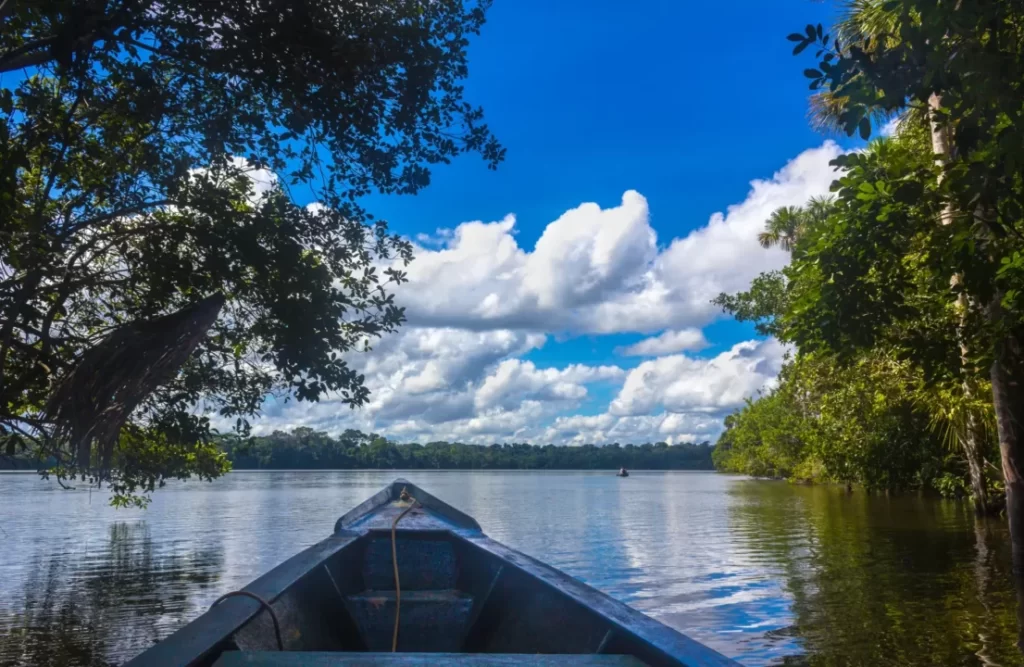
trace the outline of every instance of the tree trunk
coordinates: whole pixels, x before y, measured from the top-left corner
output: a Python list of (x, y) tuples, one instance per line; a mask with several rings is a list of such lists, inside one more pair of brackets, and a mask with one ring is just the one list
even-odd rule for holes
[[(933, 152), (936, 165), (943, 169), (951, 158), (950, 138), (948, 128), (939, 112), (942, 102), (941, 96), (933, 93), (929, 98), (929, 122)], [(943, 225), (949, 225), (953, 220), (955, 210), (952, 202), (947, 202), (940, 214), (940, 220)], [(943, 176), (941, 171), (937, 180), (941, 183)]]
[(1017, 335), (1009, 334), (997, 346), (996, 357), (991, 370), (992, 388), (1002, 465), (1006, 488), (1006, 506), (1013, 550), (1013, 565), (1015, 574), (1024, 575), (1024, 367), (1021, 341)]
[[(982, 514), (987, 513), (990, 507), (987, 491), (987, 486), (984, 468), (984, 453), (979, 445), (984, 441), (978, 424), (973, 415), (969, 415), (967, 432), (961, 440), (961, 445), (968, 464), (971, 488), (971, 494), (976, 514)], [(965, 382), (965, 393), (969, 390)]]
[[(989, 506), (984, 468), (984, 435), (974, 414), (969, 414), (965, 431), (958, 435), (968, 465), (972, 498), (975, 510), (979, 514), (988, 511)], [(929, 98), (929, 121), (933, 151), (936, 164), (942, 169), (951, 158), (950, 138), (948, 128), (940, 115), (941, 103), (941, 96), (933, 93)], [(962, 334), (968, 310), (973, 305), (962, 291), (957, 298), (957, 304), (960, 320), (957, 331), (959, 342), (961, 361), (961, 373), (965, 376), (962, 385), (963, 396), (968, 402), (974, 395), (973, 387), (967, 376), (967, 365), (969, 357), (969, 349)], [(954, 221), (955, 210), (952, 202), (947, 202), (940, 214), (941, 225), (949, 225)], [(958, 273), (951, 278), (951, 286), (958, 284), (962, 278)], [(940, 171), (939, 182), (943, 178)]]
[(1018, 636), (1018, 648), (1024, 650), (1024, 362), (1021, 340), (1018, 334), (1007, 334), (996, 347), (996, 355), (991, 371), (992, 388), (1003, 473), (1006, 487), (1006, 511), (1011, 541), (1012, 571), (1018, 594), (1018, 622), (1021, 632)]

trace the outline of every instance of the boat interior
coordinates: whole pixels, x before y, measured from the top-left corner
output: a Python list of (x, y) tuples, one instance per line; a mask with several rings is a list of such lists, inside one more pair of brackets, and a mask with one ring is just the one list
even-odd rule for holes
[[(442, 657), (438, 654), (512, 654), (520, 657), (516, 664), (644, 665), (630, 656), (606, 654), (597, 659), (599, 652), (612, 650), (609, 625), (552, 590), (546, 591), (525, 579), (525, 575), (482, 554), (472, 544), (444, 532), (399, 532), (396, 539), (401, 595), (396, 653), (391, 654), (398, 595), (395, 590), (390, 532), (371, 531), (300, 580), (273, 603), (286, 652), (280, 654), (270, 614), (260, 613), (233, 635), (234, 651), (224, 652), (215, 665), (226, 667), (241, 665), (280, 665), (443, 664), (446, 659), (459, 664), (512, 664), (488, 662), (488, 655), (469, 663), (466, 655)], [(570, 658), (571, 654), (582, 654), (586, 661)], [(308, 653), (320, 653), (315, 664)]]

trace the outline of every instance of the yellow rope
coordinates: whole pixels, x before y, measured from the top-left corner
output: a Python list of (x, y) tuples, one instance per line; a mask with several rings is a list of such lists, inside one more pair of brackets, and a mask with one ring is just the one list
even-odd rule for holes
[(397, 516), (393, 522), (391, 532), (391, 541), (396, 593), (396, 602), (395, 619), (393, 633), (392, 652), (396, 652), (398, 639), (400, 612), (401, 594), (398, 563), (397, 562), (396, 531), (397, 525), (402, 518), (413, 509), (419, 503), (415, 500), (404, 487), (400, 495), (400, 500), (407, 501), (411, 501), (411, 504)]

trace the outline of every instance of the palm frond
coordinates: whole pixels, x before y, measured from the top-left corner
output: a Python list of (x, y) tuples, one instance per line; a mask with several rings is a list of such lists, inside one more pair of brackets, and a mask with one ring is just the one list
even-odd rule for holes
[(779, 243), (781, 240), (777, 233), (770, 231), (763, 231), (758, 234), (758, 241), (761, 246), (766, 249), (770, 249)]
[[(886, 8), (886, 0), (848, 0), (842, 17), (833, 29), (836, 38), (844, 44), (856, 43), (869, 51), (876, 48), (876, 40), (881, 40), (884, 46), (894, 46), (899, 40), (900, 15)], [(849, 100), (846, 96), (836, 95), (831, 91), (824, 90), (811, 95), (809, 114), (812, 126), (816, 129), (831, 134), (840, 134), (845, 132), (845, 128), (838, 121)], [(877, 125), (882, 125), (892, 119), (891, 115), (881, 110), (873, 110), (872, 121)]]

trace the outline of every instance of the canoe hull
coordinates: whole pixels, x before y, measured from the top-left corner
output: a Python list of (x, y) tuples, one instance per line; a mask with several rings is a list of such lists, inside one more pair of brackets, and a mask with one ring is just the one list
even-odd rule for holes
[[(404, 480), (398, 480), (337, 521), (335, 534), (293, 557), (244, 588), (269, 602), (277, 619), (285, 652), (390, 652), (396, 606), (390, 530), (393, 520), (410, 506), (399, 497), (404, 488), (415, 500), (415, 507), (404, 514), (398, 526), (396, 544), (401, 591), (398, 650), (411, 653), (544, 654), (619, 654), (632, 656), (646, 665), (736, 665), (725, 657), (555, 569), (486, 537), (474, 520)], [(128, 663), (128, 667), (211, 666), (230, 651), (278, 651), (272, 615), (254, 599), (232, 596)]]

